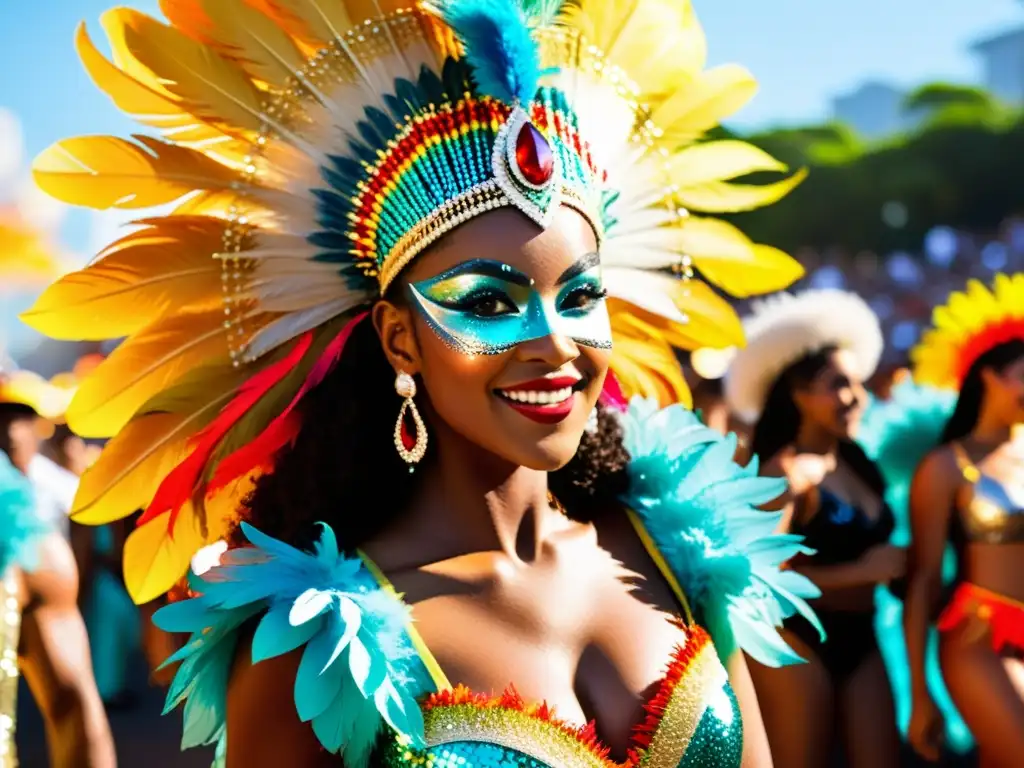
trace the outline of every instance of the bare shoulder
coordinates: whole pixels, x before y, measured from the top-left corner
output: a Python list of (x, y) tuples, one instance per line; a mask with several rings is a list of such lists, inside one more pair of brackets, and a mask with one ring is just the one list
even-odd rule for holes
[(915, 474), (915, 480), (932, 488), (942, 488), (953, 489), (960, 485), (962, 475), (954, 449), (948, 445), (942, 445), (929, 452), (920, 463)]
[(300, 721), (294, 703), (295, 681), (303, 651), (302, 647), (280, 656), (252, 664), (252, 632), (248, 631), (240, 638), (230, 676), (227, 699), (228, 767), (242, 766), (253, 768), (287, 765), (305, 768), (336, 765), (336, 759), (327, 754), (320, 745), (310, 725)]
[(59, 532), (53, 532), (42, 538), (39, 544), (39, 557), (38, 566), (30, 573), (25, 573), (25, 583), (29, 604), (55, 606), (76, 604), (78, 589), (78, 572), (76, 562), (70, 545)]

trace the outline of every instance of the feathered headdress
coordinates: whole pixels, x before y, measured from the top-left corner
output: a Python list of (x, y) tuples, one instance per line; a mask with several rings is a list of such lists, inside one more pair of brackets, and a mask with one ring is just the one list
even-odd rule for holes
[(196, 548), (222, 535), (235, 491), (296, 433), (295, 404), (336, 362), (352, 324), (418, 253), (463, 221), (498, 207), (514, 207), (543, 227), (559, 205), (571, 206), (587, 218), (600, 240), (606, 288), (650, 328), (670, 330), (681, 344), (738, 344), (740, 325), (722, 298), (691, 276), (694, 270), (715, 286), (738, 297), (781, 289), (802, 273), (795, 260), (768, 246), (754, 244), (729, 224), (686, 211), (731, 212), (773, 203), (801, 180), (802, 172), (763, 187), (730, 181), (750, 173), (786, 169), (763, 151), (739, 141), (701, 141), (704, 133), (750, 98), (755, 86), (748, 72), (731, 65), (704, 71), (705, 43), (688, 1), (542, 0), (447, 0), (416, 4), (353, 0), (161, 0), (169, 25), (121, 7), (102, 19), (113, 50), (113, 63), (100, 54), (81, 27), (76, 46), (91, 77), (119, 106), (162, 136), (74, 138), (49, 147), (34, 163), (39, 186), (66, 202), (101, 208), (175, 207), (107, 247), (89, 267), (56, 283), (24, 317), (30, 325), (58, 339), (127, 338), (81, 387), (67, 417), (84, 437), (113, 437), (99, 462), (84, 476), (75, 507), (77, 521), (98, 524), (147, 508), (125, 551), (127, 585), (137, 601), (153, 598), (181, 576)]
[(1019, 273), (1011, 276), (1003, 274), (996, 275), (991, 290), (976, 279), (969, 281), (964, 292), (952, 292), (945, 305), (936, 307), (933, 313), (933, 328), (925, 332), (920, 342), (911, 352), (914, 379), (919, 383), (943, 389), (959, 390), (967, 373), (978, 358), (1000, 344), (1016, 339), (1024, 340), (1024, 274)]
[(854, 293), (833, 289), (806, 290), (798, 294), (781, 294), (759, 303), (744, 324), (747, 346), (737, 351), (726, 374), (725, 393), (730, 409), (740, 418), (752, 424), (759, 418), (773, 382), (787, 367), (805, 355), (833, 346), (852, 352), (858, 375), (865, 380), (873, 376), (883, 352), (884, 340), (878, 318), (864, 300)]

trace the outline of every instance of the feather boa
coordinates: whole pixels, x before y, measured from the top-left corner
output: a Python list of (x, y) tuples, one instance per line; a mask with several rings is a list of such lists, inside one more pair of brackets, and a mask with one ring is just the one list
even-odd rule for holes
[(812, 582), (794, 571), (779, 566), (798, 553), (810, 553), (798, 535), (773, 533), (781, 515), (756, 508), (780, 496), (785, 487), (785, 480), (759, 477), (756, 457), (744, 468), (733, 461), (737, 445), (735, 434), (724, 437), (703, 425), (695, 414), (678, 404), (660, 410), (655, 399), (634, 398), (622, 418), (626, 447), (631, 456), (629, 493), (622, 500), (637, 514), (687, 596), (699, 622), (707, 628), (723, 661), (739, 648), (769, 667), (802, 662), (776, 631), (784, 619), (799, 612), (825, 636), (806, 600), (821, 594)]
[(30, 572), (36, 567), (38, 558), (37, 545), (39, 537), (49, 532), (49, 528), (35, 513), (33, 492), (29, 480), (13, 466), (4, 452), (0, 451), (0, 577), (11, 565)]

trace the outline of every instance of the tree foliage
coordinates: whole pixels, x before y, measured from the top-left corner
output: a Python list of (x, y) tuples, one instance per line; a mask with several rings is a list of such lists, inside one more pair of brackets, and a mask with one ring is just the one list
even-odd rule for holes
[[(810, 167), (810, 175), (793, 193), (772, 207), (734, 216), (734, 221), (757, 240), (791, 250), (807, 246), (820, 248), (838, 246), (854, 250), (918, 249), (926, 232), (934, 226), (945, 225), (981, 232), (994, 230), (1007, 216), (1024, 213), (1024, 114), (1007, 109), (981, 90), (932, 83), (909, 95), (906, 108), (920, 113), (921, 119), (917, 130), (877, 144), (867, 144), (846, 126), (833, 124), (776, 130), (744, 137), (793, 167)], [(882, 209), (891, 202), (902, 204), (908, 214), (906, 224), (895, 229), (884, 221)]]

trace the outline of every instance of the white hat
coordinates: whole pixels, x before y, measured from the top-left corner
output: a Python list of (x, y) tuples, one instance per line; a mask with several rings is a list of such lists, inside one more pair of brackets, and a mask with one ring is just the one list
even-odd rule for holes
[(857, 375), (864, 381), (874, 374), (882, 354), (884, 342), (878, 318), (864, 300), (854, 293), (835, 289), (806, 290), (796, 295), (781, 293), (755, 305), (753, 314), (743, 321), (747, 345), (738, 350), (726, 374), (725, 396), (730, 409), (743, 420), (751, 424), (759, 418), (771, 387), (783, 370), (806, 355), (834, 346), (851, 352), (854, 356)]

